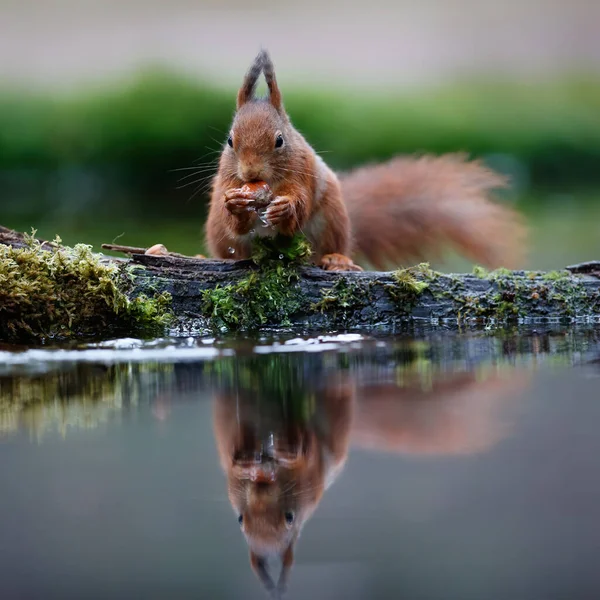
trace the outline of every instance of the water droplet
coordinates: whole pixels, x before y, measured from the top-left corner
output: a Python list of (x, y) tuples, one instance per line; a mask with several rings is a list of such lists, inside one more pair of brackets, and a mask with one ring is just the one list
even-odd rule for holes
[(251, 229), (249, 232), (250, 235), (255, 235), (256, 232), (255, 229)]
[(228, 250), (229, 254), (235, 254), (235, 249), (233, 247), (229, 247)]
[(282, 254), (281, 255), (280, 253), (279, 258), (281, 261), (284, 257), (284, 255)]
[(259, 217), (260, 220), (264, 226), (268, 226), (269, 225), (268, 221), (266, 217), (266, 210), (261, 210), (263, 211), (257, 211), (257, 213)]

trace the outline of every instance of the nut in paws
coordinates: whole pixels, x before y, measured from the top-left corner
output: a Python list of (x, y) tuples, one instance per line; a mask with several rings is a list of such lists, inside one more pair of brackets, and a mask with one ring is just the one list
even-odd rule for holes
[(241, 197), (233, 197), (225, 200), (225, 206), (228, 211), (235, 215), (239, 215), (247, 213), (254, 210), (254, 202), (253, 200)]

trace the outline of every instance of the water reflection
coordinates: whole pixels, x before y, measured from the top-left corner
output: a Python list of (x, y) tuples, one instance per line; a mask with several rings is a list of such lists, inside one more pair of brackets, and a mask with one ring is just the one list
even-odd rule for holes
[[(232, 371), (217, 378), (214, 400), (214, 431), (222, 468), (226, 475), (229, 499), (249, 547), (251, 566), (266, 589), (278, 596), (285, 590), (293, 559), (295, 545), (302, 529), (317, 508), (327, 488), (334, 483), (346, 463), (351, 445), (376, 451), (418, 454), (470, 454), (487, 450), (509, 431), (511, 399), (528, 384), (528, 372), (516, 367), (487, 367), (469, 371), (446, 372), (437, 368), (419, 372), (417, 363), (365, 366), (351, 371), (317, 364), (308, 369), (301, 363), (280, 355), (272, 358), (267, 370), (258, 358), (234, 366)], [(271, 557), (282, 560), (279, 581), (275, 583), (267, 563)]]
[[(443, 544), (461, 534), (461, 551), (477, 556), (476, 532), (485, 523), (480, 542), (502, 555), (505, 561), (514, 548), (528, 548), (519, 520), (505, 539), (500, 535), (519, 511), (533, 519), (538, 512), (538, 488), (525, 483), (537, 475), (540, 464), (529, 458), (529, 435), (521, 429), (524, 406), (537, 396), (541, 429), (528, 428), (536, 444), (565, 430), (564, 422), (573, 412), (562, 391), (546, 408), (547, 392), (536, 378), (539, 370), (590, 363), (588, 374), (597, 372), (598, 331), (588, 329), (518, 335), (431, 336), (419, 340), (348, 337), (210, 342), (208, 355), (205, 341), (166, 341), (169, 350), (158, 359), (158, 343), (128, 342), (115, 343), (115, 356), (85, 350), (77, 362), (76, 353), (15, 356), (4, 355), (0, 370), (0, 440), (6, 442), (4, 480), (8, 511), (31, 524), (21, 549), (16, 535), (4, 558), (16, 564), (37, 547), (43, 586), (55, 585), (52, 550), (67, 532), (76, 545), (64, 545), (60, 561), (78, 561), (71, 593), (59, 597), (85, 597), (88, 572), (102, 582), (104, 557), (113, 556), (112, 568), (127, 582), (124, 543), (130, 552), (152, 546), (156, 562), (139, 565), (145, 575), (128, 590), (142, 597), (160, 597), (152, 588), (156, 568), (175, 552), (177, 560), (163, 573), (191, 581), (188, 597), (206, 597), (208, 577), (223, 592), (209, 597), (240, 597), (231, 588), (244, 589), (244, 597), (255, 597), (263, 585), (274, 597), (290, 586), (290, 594), (305, 594), (312, 581), (304, 556), (328, 569), (335, 560), (365, 560), (359, 541), (369, 537), (369, 552), (392, 559), (402, 552), (405, 578), (435, 550), (439, 564), (452, 563)], [(360, 519), (376, 506), (403, 506), (406, 512), (446, 501), (443, 491), (456, 477), (472, 484), (465, 493), (466, 514), (455, 528), (444, 521), (411, 524), (405, 517), (383, 515), (361, 525)], [(334, 529), (344, 540), (332, 547), (322, 527), (340, 509), (340, 493), (357, 504), (351, 528)], [(512, 489), (523, 490), (521, 504), (478, 496), (475, 489)], [(26, 593), (36, 583), (13, 569), (4, 584)], [(88, 542), (79, 511), (91, 518), (85, 524), (97, 550), (86, 557), (69, 549)], [(381, 581), (372, 565), (374, 585), (402, 588), (395, 565)], [(236, 549), (243, 552), (238, 562), (232, 557), (233, 577), (217, 578), (215, 564), (236, 555)], [(416, 459), (419, 473), (440, 485), (420, 486), (410, 464)], [(127, 597), (110, 578), (105, 587), (106, 597)], [(589, 399), (589, 383), (578, 387), (575, 372), (566, 370), (574, 387)], [(525, 536), (551, 530), (542, 518)], [(571, 439), (578, 440), (581, 415), (571, 421)], [(78, 493), (68, 497), (58, 489), (67, 480)], [(146, 478), (143, 498), (135, 491), (138, 474)], [(195, 553), (202, 552), (207, 562), (199, 576)], [(474, 470), (472, 482), (460, 466), (466, 458)], [(564, 408), (559, 424), (553, 421), (551, 406)], [(467, 577), (472, 570), (454, 564), (456, 577)], [(40, 450), (19, 436), (23, 431), (45, 448)], [(415, 540), (427, 538), (431, 541), (413, 554)], [(244, 577), (253, 578), (251, 567), (260, 581), (249, 588)], [(509, 575), (499, 567), (496, 576), (496, 583)], [(127, 524), (140, 511), (139, 526)], [(425, 584), (411, 580), (415, 594)], [(582, 493), (594, 498), (592, 483)], [(17, 482), (8, 475), (20, 471), (23, 475)], [(105, 471), (93, 461), (108, 460)], [(491, 554), (484, 554), (483, 563), (492, 564)], [(40, 538), (39, 527), (53, 535)], [(413, 535), (400, 541), (406, 527)], [(504, 514), (496, 525), (491, 514)], [(345, 541), (357, 542), (346, 553)], [(3, 525), (6, 536), (11, 532), (8, 520)], [(509, 450), (516, 439), (521, 450)], [(577, 453), (577, 465), (588, 455)], [(564, 453), (553, 456), (558, 466)], [(95, 440), (89, 450), (83, 440)], [(482, 511), (472, 522), (468, 515)], [(315, 559), (315, 548), (324, 548)]]
[(0, 436), (23, 429), (27, 431), (40, 443), (47, 434), (57, 431), (64, 439), (70, 429), (94, 429), (113, 420), (118, 421), (122, 416), (143, 406), (152, 405), (156, 415), (161, 416), (166, 409), (164, 404), (170, 402), (175, 381), (174, 364), (127, 364), (107, 365), (91, 363), (64, 365), (41, 373), (18, 372), (13, 375), (0, 376)]

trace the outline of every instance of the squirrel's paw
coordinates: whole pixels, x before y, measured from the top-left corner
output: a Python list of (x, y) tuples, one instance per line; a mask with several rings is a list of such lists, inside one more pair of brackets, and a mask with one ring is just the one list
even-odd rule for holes
[(353, 263), (351, 259), (344, 255), (335, 253), (333, 254), (327, 254), (323, 256), (319, 262), (319, 266), (325, 270), (330, 271), (364, 271), (361, 267)]
[(288, 197), (279, 197), (272, 201), (266, 211), (265, 216), (270, 225), (275, 226), (284, 225), (289, 222), (294, 212), (292, 203)]
[(225, 200), (225, 207), (231, 214), (239, 216), (240, 215), (249, 215), (247, 214), (255, 211), (254, 200), (243, 197), (236, 196), (228, 198), (226, 195)]
[(234, 188), (227, 190), (224, 194), (224, 200), (226, 209), (234, 215), (247, 215), (255, 211), (268, 205), (272, 197), (272, 193), (269, 187), (265, 182), (260, 184), (247, 184), (239, 188)]

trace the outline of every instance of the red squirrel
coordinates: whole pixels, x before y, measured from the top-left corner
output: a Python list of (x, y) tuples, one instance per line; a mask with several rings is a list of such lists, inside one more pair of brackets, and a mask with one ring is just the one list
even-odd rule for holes
[[(214, 410), (214, 430), (221, 465), (227, 477), (229, 499), (250, 549), (250, 564), (264, 587), (277, 598), (285, 591), (288, 576), (294, 560), (294, 547), (305, 523), (309, 520), (320, 501), (325, 490), (335, 479), (346, 461), (351, 418), (352, 385), (341, 376), (328, 380), (315, 405), (315, 412), (306, 423), (282, 401), (261, 403), (254, 391), (240, 389), (234, 394), (223, 391), (215, 395)], [(272, 579), (267, 562), (272, 557), (280, 557), (282, 569), (277, 583)]]
[[(272, 61), (266, 51), (261, 51), (250, 68), (237, 95), (237, 108), (213, 184), (206, 234), (208, 249), (215, 258), (250, 258), (252, 236), (293, 235), (301, 231), (312, 245), (314, 262), (327, 270), (362, 270), (350, 257), (359, 257), (377, 269), (406, 260), (439, 257), (443, 246), (452, 245), (463, 254), (489, 267), (515, 267), (520, 259), (525, 229), (517, 212), (490, 201), (489, 192), (506, 184), (504, 178), (476, 161), (470, 161), (461, 155), (398, 157), (382, 164), (363, 167), (346, 174), (336, 175), (293, 126), (284, 108)], [(255, 89), (262, 72), (268, 87), (267, 98), (256, 98)]]
[[(487, 372), (430, 373), (427, 383), (418, 376), (408, 376), (401, 385), (378, 374), (372, 381), (361, 381), (341, 373), (325, 377), (318, 385), (304, 384), (299, 390), (312, 400), (313, 413), (292, 411), (284, 393), (279, 397), (261, 396), (253, 386), (218, 390), (214, 397), (213, 427), (221, 466), (226, 475), (229, 499), (249, 548), (251, 566), (266, 590), (278, 598), (285, 590), (294, 560), (294, 549), (304, 526), (311, 518), (327, 490), (344, 469), (351, 446), (388, 453), (423, 455), (470, 455), (486, 451), (506, 435), (510, 424), (509, 409), (516, 394), (527, 386), (528, 376), (516, 368), (510, 375), (492, 370)], [(267, 563), (271, 558), (280, 558), (282, 566), (278, 583), (272, 577)]]

